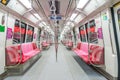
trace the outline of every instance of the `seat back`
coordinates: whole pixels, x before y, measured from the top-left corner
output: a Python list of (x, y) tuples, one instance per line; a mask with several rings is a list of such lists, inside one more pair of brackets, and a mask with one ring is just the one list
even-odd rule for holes
[(88, 43), (81, 43), (80, 50), (85, 51), (83, 52), (88, 53)]
[(100, 46), (95, 45), (91, 45), (90, 50), (91, 48), (92, 53), (91, 51), (92, 58), (92, 62), (95, 64), (104, 64), (104, 48)]
[(81, 46), (81, 42), (77, 43), (77, 47), (79, 50)]
[(33, 50), (33, 48), (32, 43), (25, 43), (21, 45), (22, 47), (21, 46), (23, 54), (26, 53), (31, 52), (29, 51)]
[(32, 43), (33, 49), (36, 49), (37, 48), (36, 43)]
[(7, 61), (6, 59), (7, 64), (6, 62), (7, 67), (9, 65), (14, 65), (18, 63), (20, 59), (20, 55), (19, 52), (20, 54), (19, 50), (19, 46), (21, 45), (16, 45), (18, 46), (10, 46), (6, 47), (6, 55), (7, 55), (6, 57)]

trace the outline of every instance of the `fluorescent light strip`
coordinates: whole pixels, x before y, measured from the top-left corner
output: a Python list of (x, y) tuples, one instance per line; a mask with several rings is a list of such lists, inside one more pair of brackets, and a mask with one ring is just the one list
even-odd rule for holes
[(30, 4), (29, 0), (19, 0), (25, 7), (29, 9), (32, 8), (31, 6), (31, 2)]
[(82, 9), (86, 4), (89, 0), (79, 0), (79, 2), (77, 6), (77, 8), (81, 8)]
[(74, 12), (70, 18), (70, 20), (72, 20), (78, 15), (75, 13)]
[(40, 21), (41, 19), (41, 18), (38, 14), (34, 14), (34, 16), (36, 16)]
[(41, 27), (45, 26), (41, 23), (38, 25)]
[(67, 26), (71, 24), (71, 22), (67, 22), (66, 26), (67, 24)]
[(45, 25), (47, 24), (45, 22), (41, 22)]

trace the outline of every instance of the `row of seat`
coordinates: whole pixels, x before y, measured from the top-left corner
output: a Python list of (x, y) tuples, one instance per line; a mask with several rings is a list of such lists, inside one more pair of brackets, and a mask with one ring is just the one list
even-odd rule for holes
[(41, 50), (37, 48), (36, 43), (24, 43), (20, 45), (15, 45), (14, 47), (14, 45), (6, 47), (6, 56), (7, 54), (6, 58), (7, 56), (6, 60), (7, 58), (6, 65), (9, 66), (14, 65), (19, 63), (22, 64), (29, 60), (29, 59), (33, 57), (41, 52)]
[(84, 43), (80, 42), (76, 45), (78, 46), (72, 50), (84, 61), (88, 64), (92, 64), (90, 63), (95, 64), (104, 64), (104, 48), (100, 46), (92, 44)]
[(66, 46), (66, 47), (71, 49), (72, 47), (73, 49), (73, 42), (70, 40), (66, 40), (68, 41), (64, 40), (62, 41), (61, 41), (64, 46)]
[(42, 49), (48, 49), (50, 45), (50, 42), (44, 41), (40, 44), (42, 45)]
[(73, 47), (73, 42), (72, 41), (68, 41), (65, 45), (67, 48), (72, 49)]

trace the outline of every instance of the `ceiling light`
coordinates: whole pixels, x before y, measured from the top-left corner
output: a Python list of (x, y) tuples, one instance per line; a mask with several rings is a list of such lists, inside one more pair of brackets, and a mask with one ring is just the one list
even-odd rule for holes
[(34, 16), (38, 18), (40, 21), (41, 19), (41, 18), (38, 14), (34, 14)]
[(29, 9), (32, 8), (31, 4), (29, 0), (19, 0), (25, 7)]
[(77, 8), (83, 8), (89, 0), (79, 0), (79, 2), (77, 6)]
[(41, 23), (38, 25), (41, 27), (45, 26)]
[(67, 24), (67, 26), (71, 24), (71, 22), (67, 22), (66, 26)]
[(72, 22), (70, 26), (74, 26), (74, 22), (73, 24)]
[(78, 15), (75, 13), (74, 12), (70, 18), (71, 21)]
[(42, 24), (46, 25), (45, 21), (44, 23), (43, 21)]

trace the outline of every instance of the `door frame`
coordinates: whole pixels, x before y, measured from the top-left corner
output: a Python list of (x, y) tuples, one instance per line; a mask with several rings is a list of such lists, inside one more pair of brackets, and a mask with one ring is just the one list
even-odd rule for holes
[(120, 58), (120, 48), (118, 35), (117, 26), (115, 20), (115, 19), (114, 6), (117, 4), (115, 4), (112, 8), (111, 6), (111, 13), (113, 25), (113, 29), (115, 38), (116, 47), (117, 53), (118, 65), (118, 80), (120, 79), (120, 60), (119, 62)]

